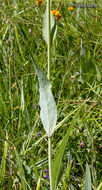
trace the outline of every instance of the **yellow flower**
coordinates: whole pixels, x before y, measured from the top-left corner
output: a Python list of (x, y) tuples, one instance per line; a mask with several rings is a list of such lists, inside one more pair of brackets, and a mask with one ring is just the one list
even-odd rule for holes
[(74, 7), (68, 7), (68, 11), (70, 11), (74, 9)]
[(38, 5), (42, 5), (43, 4), (43, 0), (36, 0), (36, 4)]
[(51, 11), (52, 15), (56, 15), (55, 14), (57, 11), (58, 10), (53, 10)]
[(58, 13), (60, 12), (56, 10), (52, 10), (51, 12), (53, 16), (54, 16), (56, 20), (59, 20), (61, 17), (61, 13)]
[(58, 20), (61, 18), (61, 12), (60, 14), (58, 10), (55, 14), (55, 19)]

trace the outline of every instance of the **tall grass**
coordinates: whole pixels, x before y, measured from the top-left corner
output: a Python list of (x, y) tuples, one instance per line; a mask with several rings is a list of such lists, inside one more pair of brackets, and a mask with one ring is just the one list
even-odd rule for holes
[[(62, 17), (56, 22), (57, 26), (57, 33), (52, 47), (51, 68), (51, 77), (52, 90), (57, 106), (58, 118), (54, 133), (52, 137), (52, 161), (56, 167), (56, 156), (59, 149), (63, 152), (63, 148), (61, 144), (69, 128), (73, 123), (73, 128), (71, 132), (63, 155), (58, 179), (59, 183), (57, 189), (84, 189), (86, 182), (86, 176), (91, 174), (91, 188), (101, 190), (102, 186), (102, 167), (101, 163), (102, 157), (101, 153), (102, 149), (102, 63), (102, 24), (101, 20), (102, 14), (102, 8), (101, 1), (87, 1), (86, 3), (94, 4), (98, 4), (98, 8), (86, 8), (86, 13), (84, 8), (79, 8), (79, 13), (77, 8), (74, 8), (73, 11), (68, 11), (68, 7), (78, 2), (63, 1), (52, 1), (52, 9), (60, 10)], [(48, 162), (47, 149), (48, 139), (42, 125), (39, 115), (40, 111), (39, 104), (39, 86), (36, 74), (31, 59), (31, 53), (38, 64), (45, 74), (47, 74), (47, 46), (42, 34), (43, 22), (43, 17), (46, 7), (46, 1), (41, 5), (37, 5), (35, 1), (30, 0), (26, 1), (21, 0), (14, 1), (10, 0), (1, 2), (0, 7), (0, 91), (0, 177), (0, 189), (12, 189), (16, 190), (21, 189), (49, 189), (49, 180), (45, 179), (46, 173), (43, 171), (48, 169)], [(85, 163), (88, 163), (87, 168)]]

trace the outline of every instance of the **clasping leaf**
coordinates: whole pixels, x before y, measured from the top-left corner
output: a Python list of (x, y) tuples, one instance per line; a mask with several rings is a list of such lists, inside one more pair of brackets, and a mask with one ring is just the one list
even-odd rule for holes
[[(47, 44), (48, 42), (48, 21), (47, 8), (44, 14), (43, 21), (43, 35), (46, 42)], [(52, 44), (52, 43), (55, 37), (57, 30), (56, 22), (54, 17), (51, 13), (50, 15), (51, 21), (51, 46)]]
[(35, 62), (33, 57), (32, 56), (32, 61), (38, 77), (40, 88), (39, 87), (40, 95), (40, 102), (39, 100), (40, 108), (41, 108), (40, 115), (43, 125), (48, 136), (49, 137), (51, 136), (54, 130), (56, 124), (57, 118), (57, 110), (55, 101), (53, 95), (51, 91), (51, 85), (45, 74), (43, 73), (39, 67)]

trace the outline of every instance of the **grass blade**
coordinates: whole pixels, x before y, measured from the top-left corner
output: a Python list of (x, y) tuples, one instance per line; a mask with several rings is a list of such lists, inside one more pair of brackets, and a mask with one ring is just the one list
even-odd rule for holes
[(72, 159), (68, 166), (65, 178), (63, 184), (63, 190), (66, 190), (68, 182), (68, 179), (70, 174), (72, 163)]
[(69, 136), (72, 134), (74, 129), (73, 128), (73, 127), (75, 123), (79, 113), (83, 105), (78, 109), (78, 110), (71, 123), (64, 138), (63, 139), (61, 144), (56, 154), (55, 161), (54, 159), (52, 170), (52, 175), (53, 181), (52, 179), (53, 190), (56, 190), (58, 182), (58, 178), (61, 166), (61, 164), (64, 153), (68, 140)]
[(22, 161), (16, 149), (15, 150), (16, 157), (17, 161), (17, 165), (18, 167), (19, 177), (20, 177), (23, 190), (27, 190), (26, 179), (25, 181), (25, 176), (22, 164)]
[[(8, 145), (7, 141), (5, 139), (4, 147), (4, 151), (1, 163), (0, 174), (0, 186), (2, 186), (4, 182), (5, 173), (6, 167), (6, 159), (7, 155)], [(6, 134), (6, 139), (8, 139), (7, 135)]]
[(91, 190), (91, 178), (90, 169), (87, 163), (86, 166), (86, 172), (85, 183), (84, 190)]
[(97, 190), (101, 190), (102, 188), (102, 182), (101, 182), (98, 187)]

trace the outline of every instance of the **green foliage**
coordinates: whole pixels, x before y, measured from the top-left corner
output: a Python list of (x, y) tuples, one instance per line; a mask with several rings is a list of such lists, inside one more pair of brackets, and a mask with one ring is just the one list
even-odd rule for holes
[(102, 182), (101, 182), (98, 187), (97, 190), (101, 190), (102, 186)]
[(85, 51), (87, 50), (84, 48), (81, 49), (80, 62), (80, 70), (81, 78), (81, 82), (85, 82), (86, 81), (92, 85), (94, 83), (95, 79), (96, 78), (98, 82), (101, 82), (101, 73), (98, 67), (95, 62), (95, 60), (91, 55), (90, 50)]
[[(48, 42), (48, 22), (47, 9), (46, 10), (44, 14), (43, 23), (43, 35), (46, 42), (47, 44)], [(51, 13), (50, 15), (51, 19), (51, 24), (50, 28), (51, 32), (51, 45), (55, 37), (57, 30), (56, 22), (54, 17)]]
[(25, 177), (24, 170), (22, 165), (22, 161), (16, 149), (15, 148), (15, 153), (17, 161), (18, 170), (18, 174), (20, 178), (22, 186), (21, 188), (24, 190), (25, 190), (29, 189), (27, 187), (27, 183)]
[(82, 107), (81, 105), (81, 108), (79, 108), (74, 117), (73, 120), (72, 120), (70, 125), (68, 129), (64, 138), (63, 139), (57, 152), (53, 163), (52, 172), (52, 176), (53, 190), (55, 190), (57, 187), (58, 183), (60, 179), (59, 177), (62, 164), (62, 161), (64, 153), (69, 137), (73, 132), (74, 128), (73, 130), (73, 126), (74, 126), (80, 110)]
[(61, 177), (61, 174), (59, 174), (63, 172), (61, 172), (62, 166), (62, 160), (64, 153), (65, 148), (68, 140), (69, 135), (72, 133), (72, 126), (70, 127), (69, 128), (67, 132), (65, 137), (64, 137), (62, 142), (56, 154), (55, 159), (53, 163), (52, 172), (52, 184), (53, 190), (55, 190), (57, 187), (59, 181)]
[[(73, 135), (70, 135), (65, 149), (58, 178), (58, 190), (62, 190), (68, 166), (71, 160), (73, 160), (71, 167), (70, 174), (66, 183), (66, 189), (73, 190), (84, 189), (84, 182), (86, 162), (89, 164), (91, 176), (91, 185), (93, 189), (101, 190), (102, 186), (102, 126), (102, 95), (101, 91), (102, 87), (102, 17), (102, 4), (101, 0), (91, 1), (87, 0), (87, 3), (98, 4), (98, 8), (79, 8), (79, 13), (77, 8), (69, 12), (67, 8), (77, 2), (73, 1), (56, 1), (52, 0), (52, 9), (60, 10), (62, 16), (60, 20), (56, 21), (57, 33), (52, 47), (51, 70), (51, 90), (55, 99), (57, 107), (57, 121), (52, 138), (52, 159), (56, 158), (56, 153), (60, 146), (66, 133), (80, 106), (85, 102), (75, 121)], [(20, 1), (7, 0), (0, 2), (0, 87), (0, 167), (3, 162), (5, 167), (3, 178), (2, 189), (9, 190), (14, 189), (14, 190), (22, 188), (22, 183), (25, 183), (28, 189), (36, 189), (40, 178), (40, 190), (49, 190), (49, 181), (45, 177), (44, 169), (48, 169), (48, 153), (47, 136), (41, 122), (39, 115), (40, 111), (39, 104), (39, 88), (38, 81), (34, 67), (31, 61), (31, 56), (29, 52), (32, 52), (34, 58), (43, 72), (47, 73), (47, 54), (46, 45), (42, 33), (43, 16), (46, 8), (45, 0), (43, 5), (36, 5), (34, 0)], [(20, 171), (13, 147), (13, 144), (16, 148), (23, 167), (24, 181), (21, 182)], [(6, 159), (3, 159), (5, 143), (9, 144)], [(8, 137), (8, 141), (5, 137), (5, 131), (7, 131)], [(52, 31), (56, 31), (53, 27)], [(82, 71), (79, 69), (81, 65)], [(85, 4), (85, 1), (80, 2)], [(80, 53), (82, 49), (83, 54)]]
[(4, 143), (4, 150), (1, 163), (0, 170), (0, 188), (3, 187), (4, 180), (5, 176), (6, 168), (6, 162), (8, 147), (8, 142), (7, 144), (8, 135), (6, 135), (6, 139)]
[(51, 91), (51, 85), (46, 76), (40, 69), (37, 64), (33, 61), (33, 59), (32, 59), (35, 69), (38, 76), (39, 83), (40, 87), (40, 102), (39, 102), (41, 110), (40, 115), (43, 125), (48, 136), (49, 137), (51, 136), (54, 130), (56, 124), (57, 116), (57, 110), (55, 101)]
[(86, 166), (86, 170), (85, 183), (84, 190), (91, 190), (91, 178), (90, 169), (87, 163)]
[(36, 190), (40, 190), (40, 177), (37, 184)]
[(70, 173), (72, 164), (72, 160), (71, 160), (68, 166), (67, 170), (63, 184), (63, 190), (65, 190), (67, 187), (68, 186)]

